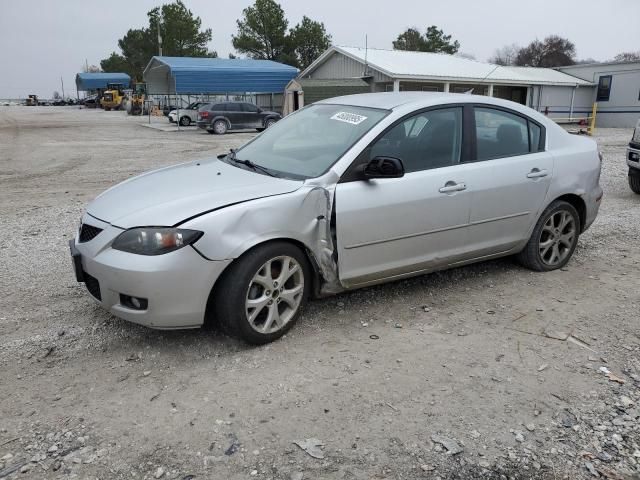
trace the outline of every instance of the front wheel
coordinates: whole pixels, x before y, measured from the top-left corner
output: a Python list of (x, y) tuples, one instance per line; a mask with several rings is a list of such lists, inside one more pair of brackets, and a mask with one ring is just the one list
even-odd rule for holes
[(270, 127), (276, 123), (276, 120), (274, 119), (268, 119), (265, 123), (265, 129), (266, 129)]
[(640, 175), (629, 175), (628, 178), (629, 185), (632, 191), (636, 194), (640, 194)]
[(540, 217), (526, 246), (518, 255), (518, 260), (523, 266), (536, 271), (550, 271), (564, 267), (570, 259), (577, 245), (580, 229), (580, 220), (578, 212), (573, 205), (564, 201), (555, 201), (546, 209)]
[(215, 295), (215, 317), (226, 332), (251, 344), (263, 344), (276, 340), (286, 333), (296, 322), (308, 296), (311, 284), (310, 269), (307, 259), (303, 252), (296, 246), (285, 242), (274, 242), (257, 247), (248, 252), (233, 263), (223, 277)]

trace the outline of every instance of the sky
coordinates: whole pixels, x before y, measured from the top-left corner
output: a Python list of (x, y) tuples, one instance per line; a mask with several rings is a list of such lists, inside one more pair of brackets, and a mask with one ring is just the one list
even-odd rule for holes
[[(369, 47), (391, 49), (393, 40), (408, 27), (418, 27), (424, 31), (428, 25), (436, 25), (461, 43), (460, 51), (474, 56), (481, 61), (487, 60), (498, 47), (514, 43), (523, 45), (551, 34), (558, 34), (575, 42), (578, 59), (591, 58), (602, 61), (611, 59), (620, 52), (640, 50), (640, 0), (500, 0), (457, 0), (453, 2), (426, 0), (279, 0), (292, 27), (305, 15), (323, 22), (336, 45), (364, 46), (366, 34)], [(140, 28), (147, 24), (146, 11), (168, 1), (156, 0), (0, 0), (0, 98), (22, 98), (33, 93), (49, 99), (55, 90), (62, 93), (61, 78), (64, 82), (65, 94), (75, 96), (75, 76), (86, 62), (96, 65), (113, 51), (117, 51), (117, 41), (130, 28)], [(203, 28), (213, 28), (213, 39), (209, 47), (223, 57), (234, 51), (231, 42), (231, 36), (236, 30), (236, 21), (252, 0), (184, 0), (187, 7), (202, 19)]]

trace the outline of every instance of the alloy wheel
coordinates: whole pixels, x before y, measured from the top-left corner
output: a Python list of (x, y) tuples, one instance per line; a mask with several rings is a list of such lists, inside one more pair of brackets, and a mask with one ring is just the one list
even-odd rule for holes
[(562, 263), (572, 251), (573, 245), (576, 240), (577, 232), (576, 223), (572, 215), (567, 210), (560, 210), (550, 215), (542, 228), (538, 245), (540, 257), (543, 263), (549, 266), (554, 266)]
[(265, 334), (273, 333), (282, 329), (295, 315), (300, 306), (304, 291), (304, 273), (302, 267), (295, 258), (288, 256), (280, 256), (268, 260), (256, 273), (252, 279), (247, 290), (245, 305), (245, 311), (248, 322), (255, 331)]

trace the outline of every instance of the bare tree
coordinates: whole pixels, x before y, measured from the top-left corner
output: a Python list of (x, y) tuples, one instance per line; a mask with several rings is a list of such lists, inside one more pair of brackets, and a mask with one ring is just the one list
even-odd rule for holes
[(101, 72), (101, 68), (95, 65), (88, 65), (86, 64), (82, 66), (82, 72), (87, 73), (96, 73)]
[(619, 54), (614, 57), (614, 61), (619, 62), (635, 62), (640, 61), (640, 50), (634, 52), (633, 51), (629, 52), (623, 52)]
[(513, 44), (503, 46), (502, 48), (496, 49), (493, 56), (489, 60), (489, 62), (499, 65), (507, 66), (510, 65), (514, 65), (519, 52), (521, 49), (517, 44), (513, 43)]
[(542, 41), (536, 39), (527, 46), (519, 50), (518, 54), (515, 60), (515, 65), (521, 66), (540, 67), (550, 68), (575, 64), (575, 45), (569, 40), (553, 34)]
[(61, 99), (61, 96), (59, 92), (58, 91), (54, 91), (52, 97), (55, 100)]

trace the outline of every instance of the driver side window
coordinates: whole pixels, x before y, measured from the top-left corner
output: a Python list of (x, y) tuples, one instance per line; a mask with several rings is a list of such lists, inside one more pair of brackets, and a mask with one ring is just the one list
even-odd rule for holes
[(417, 114), (406, 119), (389, 130), (371, 146), (369, 159), (379, 156), (393, 157), (401, 160), (407, 173), (458, 164), (460, 160), (462, 139), (462, 107), (454, 107), (427, 111)]

